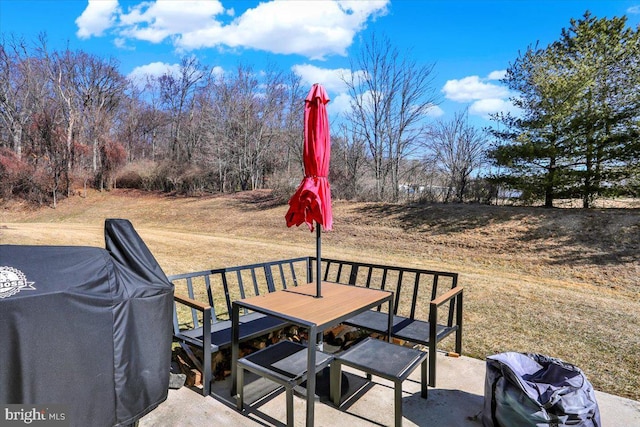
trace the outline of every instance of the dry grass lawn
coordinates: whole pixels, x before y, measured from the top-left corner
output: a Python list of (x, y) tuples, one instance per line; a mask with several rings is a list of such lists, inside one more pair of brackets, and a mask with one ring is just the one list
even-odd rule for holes
[[(334, 201), (335, 231), (323, 233), (323, 254), (332, 257), (460, 272), (460, 282), (465, 288), (465, 332), (463, 338), (463, 354), (482, 359), (488, 355), (508, 351), (541, 353), (561, 358), (582, 368), (597, 389), (640, 401), (640, 224), (640, 204), (624, 209), (553, 209), (464, 205), (401, 205)], [(233, 195), (196, 198), (184, 198), (118, 190), (108, 193), (91, 193), (85, 198), (77, 196), (60, 203), (57, 209), (45, 208), (30, 210), (11, 203), (0, 210), (0, 244), (79, 245), (104, 246), (102, 230), (105, 218), (128, 218), (152, 251), (167, 274), (171, 274), (304, 255), (314, 255), (314, 235), (305, 227), (288, 229), (283, 218), (288, 206), (274, 200), (268, 191), (250, 192)]]

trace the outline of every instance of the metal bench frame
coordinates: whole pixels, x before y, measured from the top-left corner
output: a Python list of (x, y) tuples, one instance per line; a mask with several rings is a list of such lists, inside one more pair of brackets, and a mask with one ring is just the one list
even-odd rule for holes
[[(300, 257), (288, 259), (174, 275), (168, 277), (176, 287), (174, 295), (174, 339), (180, 344), (203, 375), (203, 395), (209, 395), (212, 377), (210, 359), (212, 354), (231, 345), (231, 320), (232, 301), (313, 281), (317, 262), (315, 257)], [(321, 264), (322, 280), (332, 282), (395, 291), (392, 337), (427, 346), (429, 354), (428, 384), (433, 388), (436, 384), (436, 358), (437, 344), (446, 337), (455, 333), (455, 352), (461, 354), (462, 349), (463, 289), (458, 283), (457, 273), (322, 258)], [(240, 340), (244, 341), (255, 338), (286, 326), (284, 322), (269, 316), (246, 312), (241, 315)], [(378, 308), (349, 319), (344, 323), (378, 333), (386, 333), (388, 325), (388, 316)], [(419, 317), (420, 294), (427, 292), (428, 306), (428, 316)], [(187, 307), (190, 313), (190, 321), (181, 323), (178, 317), (178, 306)], [(197, 358), (190, 347), (201, 349), (204, 357)], [(204, 289), (204, 297), (196, 291), (197, 281)], [(177, 289), (186, 286), (186, 295)], [(441, 313), (446, 313), (446, 319), (440, 319)], [(214, 281), (220, 285), (214, 287)]]
[[(302, 284), (310, 281), (310, 260), (306, 257), (288, 259), (174, 275), (168, 277), (175, 287), (186, 288), (186, 294), (174, 291), (173, 334), (174, 340), (180, 344), (196, 367), (202, 373), (203, 395), (209, 395), (213, 372), (211, 368), (211, 356), (220, 350), (231, 346), (231, 324), (230, 315), (232, 307), (231, 301), (299, 285), (301, 271), (304, 277)], [(267, 315), (246, 312), (241, 316), (240, 333), (240, 340), (245, 341), (264, 335), (287, 326), (286, 322)], [(179, 306), (187, 306), (189, 313), (189, 322), (181, 321), (178, 311)], [(197, 357), (192, 350), (192, 346), (203, 352), (202, 358)], [(204, 293), (206, 300), (202, 302)]]
[[(392, 337), (428, 347), (429, 359), (428, 382), (431, 387), (436, 387), (436, 353), (438, 343), (448, 336), (455, 333), (455, 352), (460, 355), (462, 351), (463, 303), (463, 287), (458, 285), (458, 273), (384, 265), (322, 258), (323, 280), (327, 281), (394, 291), (395, 295)], [(378, 308), (353, 317), (343, 323), (373, 332), (386, 333), (388, 317)], [(428, 300), (427, 316), (418, 317), (421, 300)], [(446, 319), (441, 319), (441, 312), (446, 309)], [(316, 262), (316, 258), (312, 258), (312, 263)]]

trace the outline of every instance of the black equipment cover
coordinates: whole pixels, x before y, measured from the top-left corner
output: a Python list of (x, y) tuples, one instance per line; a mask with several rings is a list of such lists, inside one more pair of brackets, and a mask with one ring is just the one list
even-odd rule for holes
[(601, 427), (599, 410), (595, 395), (595, 391), (583, 372), (576, 366), (556, 358), (539, 354), (508, 352), (486, 357), (485, 397), (482, 418), (484, 427), (552, 427), (566, 426)]
[(129, 221), (109, 218), (105, 223), (105, 249), (79, 246), (40, 246), (0, 245), (0, 344), (2, 348), (2, 368), (0, 372), (0, 404), (21, 404), (58, 405), (69, 410), (65, 417), (73, 426), (116, 426), (132, 424), (167, 398), (171, 355), (173, 286)]

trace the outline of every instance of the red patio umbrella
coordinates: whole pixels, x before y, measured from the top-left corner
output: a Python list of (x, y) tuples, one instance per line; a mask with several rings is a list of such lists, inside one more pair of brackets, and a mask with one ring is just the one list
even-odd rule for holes
[(330, 133), (326, 105), (330, 100), (324, 88), (319, 84), (314, 84), (305, 99), (304, 122), (304, 137), (303, 150), (304, 176), (296, 191), (289, 201), (289, 209), (286, 215), (287, 226), (300, 225), (306, 222), (312, 232), (314, 229), (314, 220), (316, 224), (316, 256), (317, 260), (316, 277), (316, 297), (321, 297), (321, 229), (331, 230), (333, 221), (330, 186), (328, 179), (330, 156)]

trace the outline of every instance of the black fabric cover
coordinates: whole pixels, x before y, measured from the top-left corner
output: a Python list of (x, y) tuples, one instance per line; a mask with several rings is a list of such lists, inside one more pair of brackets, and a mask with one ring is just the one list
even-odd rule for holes
[(0, 403), (56, 404), (68, 407), (67, 418), (73, 426), (111, 426), (132, 424), (167, 398), (171, 358), (173, 286), (129, 221), (118, 219), (105, 220), (105, 249), (92, 247), (0, 245), (0, 342), (3, 352), (0, 374)]

